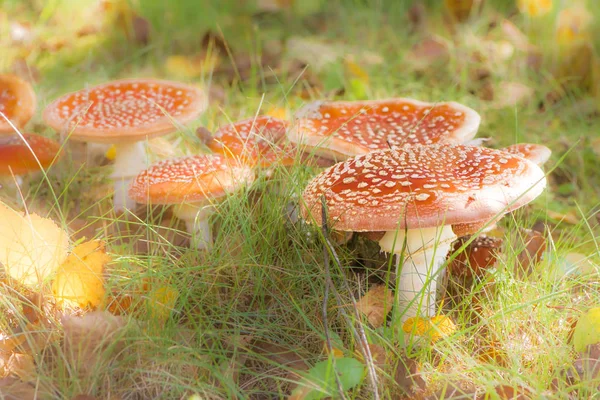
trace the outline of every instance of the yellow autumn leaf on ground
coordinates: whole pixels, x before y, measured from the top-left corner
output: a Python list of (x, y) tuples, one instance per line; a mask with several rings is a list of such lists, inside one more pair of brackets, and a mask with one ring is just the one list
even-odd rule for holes
[(36, 286), (51, 276), (66, 257), (69, 243), (67, 233), (53, 221), (34, 214), (25, 215), (0, 202), (0, 252), (0, 262), (4, 267), (8, 275), (21, 283), (30, 286)]
[(520, 12), (525, 14), (531, 17), (539, 17), (544, 15), (548, 13), (552, 9), (553, 5), (552, 0), (518, 0), (517, 3)]
[(358, 310), (366, 316), (370, 324), (375, 328), (380, 327), (384, 322), (387, 314), (392, 308), (394, 297), (392, 291), (388, 289), (385, 285), (376, 285), (369, 290), (356, 304)]
[(586, 347), (600, 342), (600, 307), (596, 307), (589, 310), (579, 318), (573, 334), (573, 343), (576, 351), (584, 351)]
[(111, 261), (111, 257), (106, 254), (103, 243), (97, 240), (93, 240), (78, 245), (59, 268), (55, 279), (53, 283), (53, 292), (59, 304), (82, 308), (89, 307), (94, 308), (98, 306), (104, 298), (105, 294), (103, 271), (106, 264)]
[(147, 301), (148, 313), (149, 318), (161, 325), (165, 324), (171, 313), (179, 296), (179, 292), (174, 287), (165, 285), (157, 288), (150, 293)]
[(590, 39), (590, 27), (592, 26), (593, 18), (592, 14), (587, 10), (583, 4), (576, 4), (572, 6), (561, 10), (557, 17), (556, 32), (556, 38), (558, 43), (563, 46), (572, 46)]
[(284, 108), (274, 107), (267, 111), (265, 115), (284, 120), (288, 119), (287, 118), (287, 110)]
[(199, 56), (195, 57), (189, 57), (180, 55), (176, 55), (168, 57), (165, 64), (165, 67), (168, 73), (175, 76), (183, 78), (194, 78), (202, 75), (202, 73), (215, 69), (219, 63), (219, 58), (215, 53), (204, 57)]
[(406, 320), (401, 329), (406, 333), (413, 333), (418, 336), (428, 336), (433, 343), (440, 339), (452, 335), (456, 330), (456, 326), (449, 317), (441, 315), (430, 318), (413, 317)]
[(367, 84), (369, 83), (369, 76), (367, 72), (358, 64), (351, 58), (344, 58), (344, 64), (345, 68), (349, 76), (359, 80), (360, 81)]

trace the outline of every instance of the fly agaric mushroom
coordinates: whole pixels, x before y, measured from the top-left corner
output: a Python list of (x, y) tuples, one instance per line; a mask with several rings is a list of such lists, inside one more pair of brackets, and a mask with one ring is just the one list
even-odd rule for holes
[(543, 191), (546, 181), (543, 171), (535, 164), (522, 158), (502, 151), (478, 147), (436, 144), (409, 146), (403, 148), (382, 150), (348, 159), (324, 171), (313, 179), (304, 191), (301, 211), (304, 219), (321, 224), (321, 196), (325, 199), (331, 221), (331, 228), (343, 231), (387, 231), (379, 242), (381, 250), (398, 255), (405, 251), (404, 262), (400, 272), (399, 305), (405, 312), (403, 318), (417, 316), (422, 302), (425, 315), (434, 315), (437, 272), (443, 263), (456, 236), (451, 227), (455, 224), (481, 223), (527, 204)]
[[(36, 99), (34, 90), (30, 84), (14, 75), (7, 74), (5, 75), (0, 75), (0, 110), (13, 125), (18, 128), (22, 127), (30, 120), (34, 113), (36, 108)], [(13, 133), (14, 129), (4, 118), (0, 117), (0, 133)]]
[(274, 165), (282, 165), (286, 166), (293, 165), (295, 161), (295, 147), (286, 142), (285, 134), (289, 124), (283, 120), (268, 116), (258, 116), (221, 127), (207, 145), (214, 152), (229, 157), (239, 158), (241, 162), (262, 167), (268, 167)]
[(538, 144), (522, 143), (514, 144), (500, 150), (502, 150), (514, 154), (518, 155), (533, 162), (539, 166), (543, 165), (550, 157), (552, 152), (549, 148), (543, 145)]
[(250, 167), (237, 163), (218, 154), (210, 154), (185, 157), (158, 162), (139, 174), (133, 181), (129, 189), (129, 197), (140, 203), (174, 205), (174, 215), (183, 220), (187, 230), (192, 236), (192, 241), (198, 249), (208, 249), (212, 244), (212, 235), (208, 222), (209, 216), (214, 212), (216, 201), (230, 193), (253, 181), (255, 177)]
[(436, 103), (428, 103), (406, 98), (396, 98), (376, 101), (334, 102), (319, 102), (310, 104), (298, 112), (298, 118), (294, 127), (287, 132), (290, 142), (306, 146), (315, 153), (326, 158), (342, 160), (354, 156), (392, 147), (402, 147), (406, 145), (444, 143), (462, 143), (475, 137), (480, 121), (480, 116), (473, 110), (456, 102)]
[[(14, 177), (20, 180), (19, 176), (31, 172), (38, 171), (49, 167), (60, 154), (60, 144), (53, 140), (36, 134), (24, 133), (22, 139), (20, 135), (0, 136), (0, 177)], [(24, 138), (27, 143), (24, 143)]]
[(94, 143), (114, 144), (116, 148), (116, 155), (112, 177), (114, 181), (114, 207), (117, 211), (135, 206), (127, 197), (126, 191), (131, 179), (147, 167), (147, 160), (144, 140), (177, 131), (176, 123), (185, 124), (196, 118), (206, 109), (207, 101), (205, 94), (197, 88), (174, 82), (150, 79), (129, 79), (114, 81), (68, 94), (57, 99), (46, 108), (43, 116), (46, 123), (56, 130), (68, 132), (73, 140)]
[[(472, 240), (465, 248), (464, 251), (460, 252), (448, 266), (449, 273), (459, 276), (463, 276), (471, 278), (475, 276), (481, 276), (490, 268), (494, 266), (497, 260), (500, 249), (503, 243), (502, 239), (484, 235), (480, 235)], [(456, 252), (470, 239), (467, 237), (462, 237), (454, 243), (452, 251)]]

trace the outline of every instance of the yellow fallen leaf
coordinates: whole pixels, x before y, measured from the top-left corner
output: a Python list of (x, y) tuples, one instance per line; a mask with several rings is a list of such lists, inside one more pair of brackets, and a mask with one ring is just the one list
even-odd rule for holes
[(556, 32), (556, 38), (559, 45), (568, 46), (583, 42), (590, 39), (590, 30), (593, 20), (592, 14), (587, 10), (583, 4), (578, 3), (570, 7), (561, 10), (557, 17)]
[(179, 296), (179, 292), (174, 287), (165, 285), (166, 286), (160, 286), (149, 294), (147, 302), (149, 318), (161, 325), (165, 324), (171, 313)]
[(194, 78), (202, 75), (202, 72), (214, 70), (219, 64), (219, 58), (216, 54), (212, 54), (205, 57), (189, 57), (180, 55), (176, 55), (168, 57), (165, 64), (165, 68), (169, 74), (183, 78)]
[(117, 151), (116, 152), (116, 147), (115, 145), (111, 145), (107, 151), (105, 153), (105, 158), (111, 161), (113, 161), (115, 160)]
[(276, 118), (284, 120), (288, 119), (287, 118), (287, 110), (284, 108), (275, 107), (270, 109), (270, 110), (266, 112), (266, 115)]
[(600, 307), (590, 308), (586, 313), (582, 315), (578, 321), (573, 334), (573, 342), (575, 350), (581, 352), (589, 345), (600, 343)]
[(0, 262), (10, 276), (21, 283), (30, 286), (36, 286), (44, 281), (53, 274), (66, 257), (69, 243), (67, 233), (59, 227), (50, 219), (43, 218), (35, 214), (24, 215), (14, 210), (0, 201), (0, 253)]
[(406, 320), (401, 329), (406, 333), (413, 333), (418, 336), (428, 336), (433, 343), (440, 339), (452, 335), (456, 330), (456, 326), (449, 317), (441, 315), (430, 318), (413, 317)]
[(561, 222), (565, 222), (569, 224), (575, 225), (579, 223), (580, 221), (579, 217), (576, 215), (574, 211), (569, 211), (566, 213), (562, 213), (550, 210), (547, 210), (547, 216), (552, 219)]
[(59, 304), (63, 306), (68, 306), (86, 308), (86, 307), (95, 308), (100, 305), (105, 296), (103, 271), (106, 264), (111, 261), (111, 257), (106, 254), (103, 243), (97, 240), (93, 240), (78, 245), (59, 268), (55, 279), (53, 283), (53, 292)]
[(392, 291), (388, 289), (385, 285), (378, 285), (371, 288), (357, 303), (357, 309), (366, 316), (370, 324), (375, 328), (380, 327), (384, 322), (387, 314), (392, 308), (394, 297)]
[(364, 83), (369, 83), (369, 76), (367, 72), (359, 65), (355, 62), (349, 58), (345, 58), (344, 63), (347, 73), (352, 77), (357, 79)]
[(518, 0), (517, 3), (520, 12), (525, 14), (531, 17), (539, 17), (544, 15), (548, 13), (552, 9), (553, 5), (553, 0)]

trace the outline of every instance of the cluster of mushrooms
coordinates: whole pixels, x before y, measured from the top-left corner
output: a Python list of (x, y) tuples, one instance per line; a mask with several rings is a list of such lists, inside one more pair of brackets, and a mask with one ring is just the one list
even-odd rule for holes
[[(435, 315), (436, 280), (453, 242), (459, 237), (484, 231), (506, 214), (530, 202), (542, 192), (546, 184), (545, 174), (540, 167), (550, 156), (550, 150), (541, 145), (521, 144), (498, 150), (468, 144), (477, 132), (481, 117), (473, 110), (456, 102), (428, 103), (402, 98), (373, 101), (337, 102), (316, 102), (302, 108), (291, 122), (268, 116), (259, 116), (222, 127), (206, 142), (212, 153), (165, 160), (149, 166), (146, 145), (147, 139), (177, 131), (179, 126), (194, 120), (207, 108), (208, 102), (203, 91), (181, 83), (149, 79), (130, 79), (115, 81), (64, 95), (48, 105), (43, 114), (45, 122), (71, 141), (112, 144), (117, 147), (112, 176), (114, 183), (114, 206), (116, 210), (131, 209), (137, 203), (173, 205), (175, 215), (184, 221), (197, 249), (209, 249), (213, 241), (208, 219), (219, 199), (253, 183), (256, 169), (292, 165), (301, 156), (328, 160), (330, 166), (313, 178), (304, 191), (300, 204), (302, 219), (321, 226), (323, 199), (327, 209), (330, 228), (338, 231), (367, 232), (378, 241), (382, 251), (397, 255), (400, 285), (398, 295), (404, 318)], [(16, 133), (34, 113), (35, 97), (28, 83), (11, 76), (0, 76), (0, 110), (6, 117), (0, 123), (0, 132), (9, 134), (0, 138), (0, 175), (18, 176), (31, 170), (45, 168), (57, 160), (60, 144), (42, 136)]]

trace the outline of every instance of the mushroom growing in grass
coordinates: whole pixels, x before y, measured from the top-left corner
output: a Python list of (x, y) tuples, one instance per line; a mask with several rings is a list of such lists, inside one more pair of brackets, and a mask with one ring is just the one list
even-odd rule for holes
[(27, 173), (37, 171), (48, 168), (60, 155), (60, 144), (54, 140), (35, 134), (26, 133), (21, 135), (0, 136), (0, 180), (16, 180), (17, 184), (21, 185), (21, 176)]
[(147, 139), (173, 132), (178, 129), (177, 124), (185, 124), (195, 119), (206, 109), (207, 101), (205, 94), (200, 89), (175, 82), (150, 79), (130, 79), (114, 81), (75, 92), (59, 97), (45, 109), (43, 117), (47, 124), (58, 131), (68, 133), (71, 140), (93, 143), (115, 144), (116, 152), (113, 172), (111, 176), (114, 181), (114, 207), (117, 212), (135, 205), (127, 196), (127, 188), (132, 178), (148, 167), (145, 145)]
[(188, 232), (192, 235), (192, 244), (199, 249), (209, 249), (212, 244), (212, 234), (208, 219), (215, 210), (215, 205), (227, 195), (251, 183), (254, 179), (254, 175), (250, 167), (236, 162), (217, 154), (184, 157), (158, 162), (138, 175), (133, 181), (129, 189), (129, 196), (139, 203), (173, 205), (173, 214), (184, 221)]
[(11, 125), (11, 123), (17, 128), (21, 128), (30, 120), (34, 113), (36, 108), (36, 98), (35, 93), (31, 85), (27, 82), (13, 75), (6, 74), (0, 76), (0, 111), (10, 122), (7, 122), (6, 119), (0, 116), (0, 133), (14, 133), (14, 129)]
[(473, 138), (477, 132), (481, 117), (472, 109), (455, 102), (431, 103), (405, 98), (395, 98), (386, 100), (343, 102), (318, 102), (307, 105), (297, 113), (297, 119), (292, 129), (288, 130), (288, 137), (291, 142), (306, 146), (306, 150), (329, 159), (344, 160), (350, 157), (393, 147), (402, 147), (406, 145), (444, 143), (463, 143)]
[(295, 161), (296, 147), (287, 142), (285, 135), (289, 125), (287, 121), (268, 116), (258, 116), (221, 127), (217, 131), (208, 146), (213, 152), (221, 154), (227, 157), (237, 158), (243, 163), (265, 167), (276, 165), (288, 166), (293, 165)]
[(404, 263), (399, 274), (398, 296), (404, 319), (422, 314), (428, 316), (435, 315), (435, 296), (438, 273), (456, 236), (452, 226), (458, 224), (478, 226), (526, 204), (542, 193), (546, 183), (543, 171), (535, 164), (520, 157), (498, 150), (460, 145), (409, 145), (403, 148), (383, 150), (352, 158), (337, 164), (315, 177), (304, 191), (301, 211), (304, 219), (321, 224), (321, 197), (324, 196), (328, 210), (332, 229), (357, 232), (386, 231), (379, 243), (381, 250), (397, 255), (399, 261), (403, 252)]

